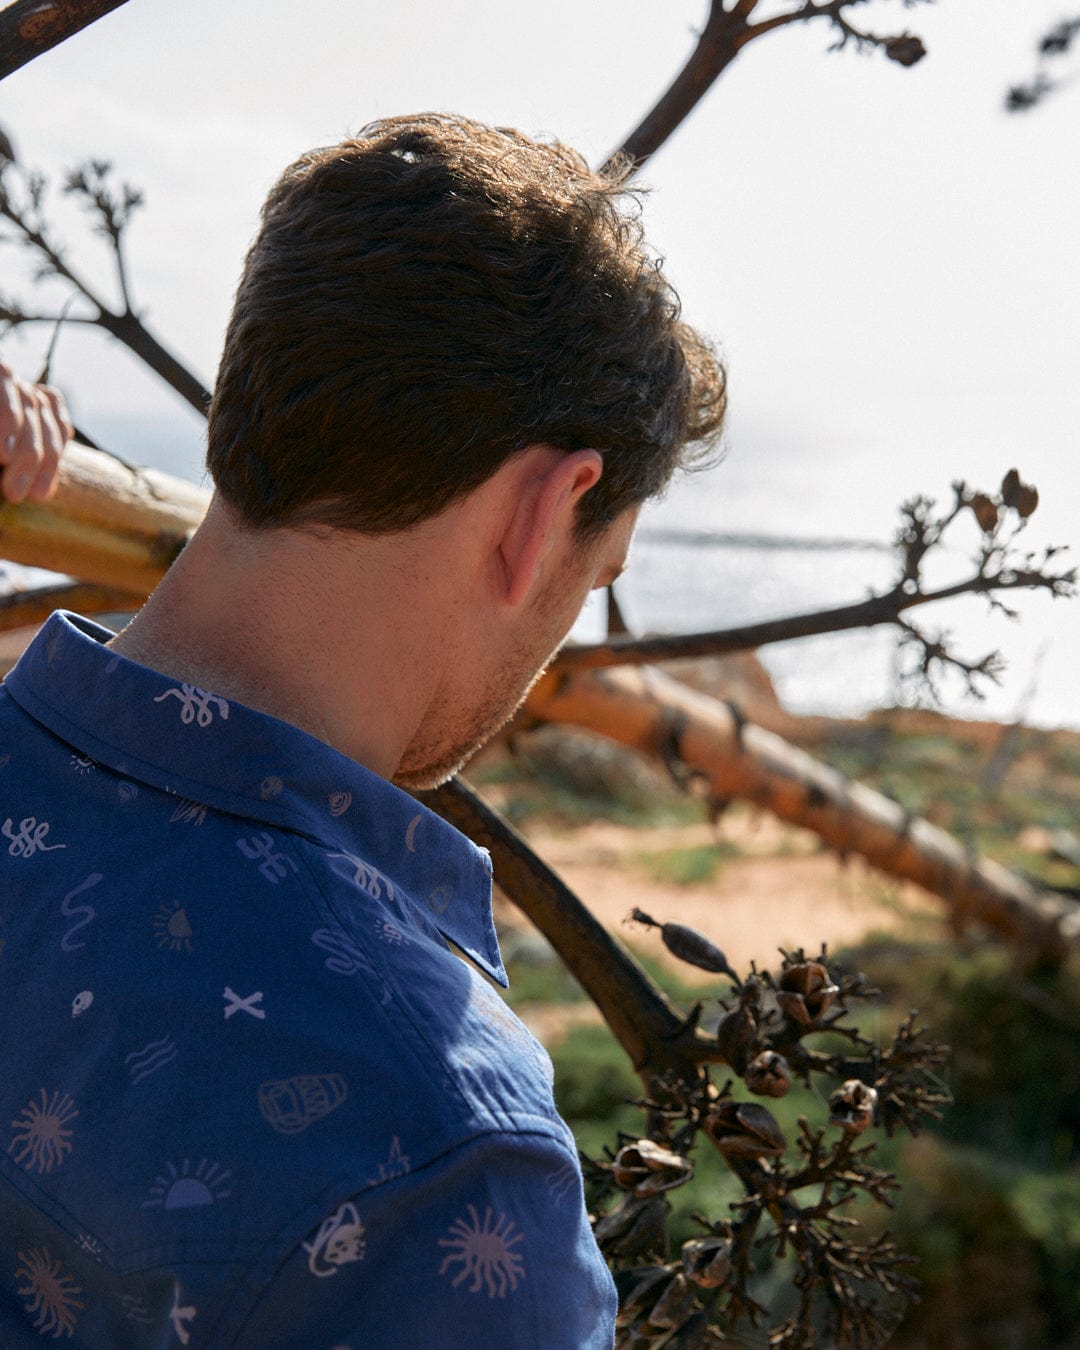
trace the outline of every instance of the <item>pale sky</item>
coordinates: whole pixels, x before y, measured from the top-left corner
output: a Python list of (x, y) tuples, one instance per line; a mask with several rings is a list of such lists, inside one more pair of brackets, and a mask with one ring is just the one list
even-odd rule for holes
[[(920, 490), (943, 496), (956, 476), (992, 487), (1014, 463), (1043, 490), (1035, 542), (1079, 543), (1080, 307), (1079, 81), (1024, 117), (1002, 112), (1004, 89), (1030, 75), (1042, 30), (1080, 5), (1060, 0), (945, 0), (905, 9), (897, 0), (871, 0), (851, 16), (878, 32), (907, 28), (923, 36), (930, 55), (912, 70), (850, 50), (826, 55), (832, 32), (824, 22), (793, 26), (750, 45), (646, 170), (648, 230), (684, 300), (686, 317), (715, 337), (731, 366), (728, 492), (681, 496), (681, 509), (717, 529), (888, 536), (900, 498)], [(310, 146), (334, 140), (381, 114), (445, 108), (573, 142), (597, 163), (639, 119), (689, 52), (707, 0), (448, 0), (405, 3), (257, 0), (135, 0), (0, 85), (0, 121), (25, 161), (54, 174), (88, 156), (110, 158), (148, 197), (129, 237), (135, 293), (151, 327), (210, 383), (237, 274), (264, 193), (283, 165)], [(198, 472), (198, 420), (105, 336), (65, 333), (54, 370), (83, 422), (171, 424), (187, 472)], [(101, 252), (68, 206), (60, 212), (73, 257), (100, 276)], [(2, 349), (25, 374), (36, 369), (46, 336), (41, 330)], [(1056, 675), (1059, 709), (1080, 655), (1080, 640)], [(1080, 632), (1077, 608), (1057, 605), (1051, 627)], [(18, 262), (4, 252), (5, 289)]]

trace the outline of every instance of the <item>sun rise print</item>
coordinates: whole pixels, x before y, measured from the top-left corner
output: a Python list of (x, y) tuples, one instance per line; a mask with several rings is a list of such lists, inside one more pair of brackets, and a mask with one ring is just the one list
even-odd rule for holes
[(163, 902), (154, 918), (153, 922), (156, 944), (159, 948), (190, 954), (193, 950), (191, 940), (193, 931), (185, 910), (177, 900), (170, 902)]
[(143, 1205), (145, 1209), (159, 1208), (165, 1210), (185, 1209), (208, 1206), (227, 1198), (232, 1194), (231, 1183), (233, 1172), (204, 1158), (194, 1165), (186, 1158), (179, 1167), (168, 1161), (162, 1174), (157, 1176)]

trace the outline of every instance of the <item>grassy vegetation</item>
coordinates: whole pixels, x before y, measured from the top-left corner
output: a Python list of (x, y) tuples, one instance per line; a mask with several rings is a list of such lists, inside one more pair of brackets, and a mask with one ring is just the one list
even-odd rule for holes
[(1065, 888), (1077, 885), (1077, 869), (1070, 863), (1024, 844), (1024, 828), (1035, 825), (1047, 830), (1080, 831), (1080, 749), (1069, 737), (1033, 728), (1001, 728), (996, 745), (957, 736), (943, 717), (940, 732), (912, 734), (883, 718), (865, 727), (840, 726), (820, 749), (821, 756), (850, 776), (896, 799), (907, 811), (924, 816), (978, 850), (1050, 887)]
[(687, 846), (677, 846), (659, 850), (635, 852), (630, 859), (642, 868), (653, 882), (681, 887), (706, 883), (713, 879), (723, 861), (741, 856), (741, 850), (733, 842), (721, 840), (713, 843)]

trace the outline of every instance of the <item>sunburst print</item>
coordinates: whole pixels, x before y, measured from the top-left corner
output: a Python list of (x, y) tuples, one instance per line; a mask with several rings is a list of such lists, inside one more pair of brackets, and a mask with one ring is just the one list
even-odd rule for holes
[(27, 1312), (35, 1316), (34, 1327), (42, 1335), (48, 1335), (55, 1339), (63, 1336), (72, 1337), (76, 1321), (76, 1312), (85, 1306), (79, 1296), (83, 1291), (73, 1278), (62, 1273), (64, 1267), (44, 1248), (31, 1248), (28, 1252), (17, 1251), (18, 1265), (16, 1269), (17, 1291), (26, 1304)]
[(157, 946), (171, 951), (192, 953), (191, 939), (193, 931), (185, 910), (177, 900), (170, 902), (163, 902), (154, 919), (153, 924)]
[(469, 1219), (459, 1218), (449, 1227), (450, 1237), (439, 1239), (439, 1246), (450, 1249), (440, 1265), (439, 1274), (444, 1274), (456, 1265), (461, 1265), (450, 1284), (455, 1288), (471, 1276), (467, 1291), (475, 1294), (485, 1288), (489, 1298), (503, 1298), (508, 1291), (512, 1292), (524, 1275), (521, 1254), (513, 1250), (523, 1239), (523, 1234), (514, 1232), (514, 1223), (503, 1213), (495, 1221), (493, 1207), (487, 1206), (481, 1222), (475, 1206), (468, 1204)]
[(40, 1101), (31, 1101), (11, 1123), (15, 1131), (7, 1151), (14, 1156), (15, 1162), (29, 1170), (48, 1174), (63, 1162), (65, 1155), (72, 1150), (70, 1122), (79, 1114), (72, 1099), (65, 1093), (54, 1091), (50, 1097), (44, 1087), (40, 1091)]
[(186, 1158), (179, 1168), (172, 1162), (167, 1163), (163, 1173), (157, 1176), (142, 1207), (170, 1210), (208, 1206), (231, 1195), (232, 1172), (204, 1158), (194, 1168)]

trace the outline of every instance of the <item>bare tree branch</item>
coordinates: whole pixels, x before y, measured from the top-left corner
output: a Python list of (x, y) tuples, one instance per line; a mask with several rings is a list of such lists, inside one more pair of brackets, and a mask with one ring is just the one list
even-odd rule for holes
[[(0, 157), (0, 216), (14, 226), (15, 238), (40, 259), (39, 278), (56, 277), (69, 284), (73, 294), (90, 304), (92, 313), (70, 315), (66, 321), (97, 325), (124, 344), (162, 378), (194, 408), (205, 415), (211, 392), (153, 335), (133, 309), (124, 252), (124, 235), (133, 213), (142, 203), (142, 195), (128, 184), (115, 186), (110, 179), (111, 167), (106, 161), (93, 161), (69, 173), (64, 191), (82, 197), (97, 219), (96, 230), (108, 240), (114, 256), (122, 305), (113, 309), (69, 263), (60, 244), (51, 235), (44, 213), (46, 185), (44, 176), (23, 169), (10, 157)], [(13, 326), (30, 322), (56, 322), (62, 316), (29, 312), (11, 300), (0, 304), (0, 322)]]
[(635, 1067), (647, 1080), (668, 1071), (693, 1079), (699, 1062), (724, 1060), (715, 1043), (697, 1031), (694, 1021), (682, 1017), (626, 950), (603, 927), (564, 882), (535, 853), (507, 821), (477, 795), (463, 780), (457, 778), (434, 791), (415, 795), (477, 843), (491, 851), (496, 882), (542, 932), (599, 1009)]
[(1008, 90), (1005, 101), (1006, 109), (1011, 112), (1027, 111), (1035, 107), (1049, 94), (1057, 89), (1064, 81), (1051, 73), (1052, 65), (1071, 51), (1074, 43), (1080, 35), (1080, 16), (1062, 20), (1044, 34), (1038, 44), (1038, 66), (1028, 83), (1013, 86)]
[(15, 0), (0, 13), (0, 80), (123, 4), (126, 0)]
[[(1001, 668), (995, 653), (968, 662), (951, 651), (942, 635), (930, 638), (901, 617), (907, 610), (965, 595), (984, 595), (991, 607), (1015, 618), (999, 598), (1002, 593), (1017, 590), (1044, 590), (1056, 598), (1075, 595), (1077, 568), (1059, 569), (1053, 561), (1062, 550), (1050, 547), (1040, 554), (1019, 551), (1017, 543), (1038, 503), (1038, 492), (1010, 469), (995, 496), (973, 490), (961, 482), (953, 484), (954, 503), (937, 516), (931, 499), (919, 496), (904, 505), (896, 545), (899, 555), (898, 580), (886, 591), (848, 605), (712, 632), (640, 638), (613, 636), (600, 643), (563, 648), (551, 668), (561, 672), (631, 664), (650, 664), (677, 658), (723, 655), (792, 639), (890, 624), (904, 632), (906, 645), (921, 652), (913, 674), (920, 675), (932, 690), (936, 672), (950, 666), (964, 674), (970, 690), (981, 696), (978, 676), (995, 679)], [(941, 545), (949, 527), (969, 511), (979, 524), (980, 536), (969, 576), (945, 586), (926, 589), (923, 574), (926, 557)]]
[[(851, 41), (859, 48), (874, 46), (882, 48), (888, 58), (906, 66), (915, 64), (926, 52), (920, 39), (908, 33), (880, 36), (856, 28), (846, 17), (845, 11), (866, 0), (828, 0), (822, 3), (808, 2), (757, 23), (750, 22), (758, 0), (740, 0), (730, 9), (725, 9), (722, 0), (711, 0), (708, 17), (693, 52), (663, 95), (602, 167), (609, 172), (628, 160), (635, 172), (672, 134), (706, 94), (721, 73), (748, 43), (775, 29), (797, 22), (828, 19), (840, 32), (833, 49), (841, 49)], [(905, 8), (921, 0), (904, 0)]]

